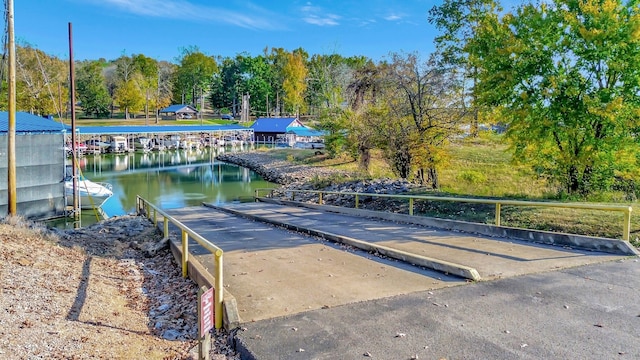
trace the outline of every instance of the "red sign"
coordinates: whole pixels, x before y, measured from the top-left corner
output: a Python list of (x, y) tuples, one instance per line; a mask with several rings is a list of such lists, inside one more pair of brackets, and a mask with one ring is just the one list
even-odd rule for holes
[(214, 289), (213, 287), (201, 294), (200, 302), (201, 306), (200, 307), (201, 311), (200, 316), (200, 336), (202, 337), (214, 327), (214, 312), (215, 312), (213, 304), (214, 304)]

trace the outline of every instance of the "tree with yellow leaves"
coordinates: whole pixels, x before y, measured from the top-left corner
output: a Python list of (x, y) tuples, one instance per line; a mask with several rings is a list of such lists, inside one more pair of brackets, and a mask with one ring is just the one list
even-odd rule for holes
[(291, 52), (286, 55), (286, 62), (283, 68), (284, 79), (283, 82), (283, 90), (285, 91), (284, 102), (286, 109), (297, 115), (305, 111), (306, 102), (305, 101), (304, 96), (307, 86), (307, 77), (308, 69), (306, 65), (306, 54), (300, 49)]

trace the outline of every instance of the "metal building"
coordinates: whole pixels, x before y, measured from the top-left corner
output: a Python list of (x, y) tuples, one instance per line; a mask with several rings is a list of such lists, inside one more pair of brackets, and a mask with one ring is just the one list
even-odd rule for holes
[[(65, 157), (64, 146), (64, 134), (71, 129), (67, 126), (49, 119), (22, 112), (16, 112), (16, 140), (15, 145), (16, 167), (16, 180), (17, 210), (18, 214), (31, 219), (43, 219), (64, 214), (65, 207), (64, 184)], [(8, 112), (0, 112), (0, 218), (8, 215), (8, 158), (7, 154), (8, 146)]]

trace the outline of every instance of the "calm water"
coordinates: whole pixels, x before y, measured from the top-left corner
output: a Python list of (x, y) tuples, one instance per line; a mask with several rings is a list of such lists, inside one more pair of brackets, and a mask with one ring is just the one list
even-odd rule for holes
[[(136, 195), (140, 195), (155, 204), (166, 209), (201, 205), (202, 202), (223, 203), (238, 201), (247, 201), (251, 199), (256, 188), (271, 188), (277, 185), (263, 180), (260, 176), (249, 169), (215, 160), (217, 151), (242, 151), (242, 148), (234, 149), (229, 148), (220, 150), (206, 148), (198, 150), (175, 150), (160, 152), (118, 154), (88, 155), (78, 160), (83, 175), (88, 179), (95, 182), (106, 182), (112, 184), (114, 195), (101, 206), (108, 216), (122, 215), (135, 212)], [(95, 222), (95, 214), (90, 210), (83, 210), (83, 226), (88, 226), (87, 222)]]

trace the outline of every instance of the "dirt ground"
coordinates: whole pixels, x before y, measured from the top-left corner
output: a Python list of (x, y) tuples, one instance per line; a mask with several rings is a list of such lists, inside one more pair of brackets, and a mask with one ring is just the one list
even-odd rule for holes
[[(106, 221), (87, 228), (64, 231), (51, 231), (40, 225), (13, 218), (4, 219), (0, 227), (0, 359), (186, 359), (197, 358), (197, 284), (180, 276), (180, 271), (167, 247), (156, 249), (158, 241), (162, 237), (144, 217), (127, 216)], [(213, 360), (239, 359), (228, 343), (230, 335), (222, 331), (213, 332), (210, 356)]]

